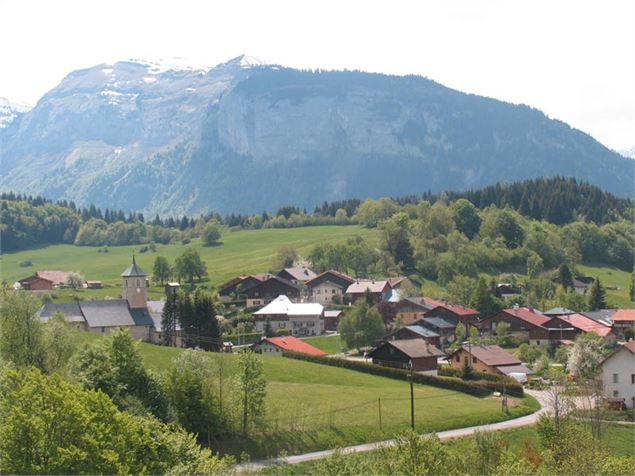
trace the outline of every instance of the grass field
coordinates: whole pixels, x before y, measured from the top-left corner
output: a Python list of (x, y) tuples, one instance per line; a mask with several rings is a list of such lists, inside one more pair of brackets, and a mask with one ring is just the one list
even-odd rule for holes
[(317, 348), (329, 354), (334, 354), (341, 353), (345, 348), (345, 344), (341, 339), (339, 335), (331, 335), (329, 336), (324, 336), (314, 337), (303, 339), (308, 343)]
[[(215, 450), (236, 454), (246, 451), (253, 459), (276, 455), (283, 450), (293, 453), (379, 440), (392, 436), (410, 425), (409, 382), (374, 376), (355, 371), (274, 356), (262, 356), (267, 383), (267, 414), (262, 433), (249, 440), (238, 438), (225, 440), (213, 446)], [(531, 398), (513, 399), (510, 416), (502, 412), (500, 402), (493, 397), (479, 398), (444, 389), (415, 384), (415, 411), (416, 426), (419, 431), (434, 431), (502, 420), (534, 411), (538, 403)], [(140, 342), (140, 350), (147, 367), (162, 372), (183, 349), (164, 347)], [(211, 359), (224, 359), (227, 366), (232, 367), (237, 359), (235, 354), (210, 354)], [(82, 333), (77, 338), (82, 342), (94, 342), (102, 337)], [(381, 399), (382, 427), (379, 426), (379, 399)]]
[[(138, 253), (142, 245), (109, 247), (109, 253), (98, 253), (99, 247), (80, 247), (72, 245), (55, 245), (3, 255), (0, 265), (0, 278), (11, 283), (40, 270), (57, 269), (67, 271), (78, 271), (90, 280), (101, 280), (106, 286), (101, 290), (59, 291), (59, 300), (70, 300), (76, 294), (81, 299), (111, 297), (117, 297), (120, 293), (120, 274), (129, 266), (133, 252), (137, 251), (137, 262), (147, 273), (151, 274), (155, 256), (165, 256), (171, 262), (188, 247), (197, 249), (208, 268), (209, 280), (207, 284), (218, 285), (242, 273), (259, 273), (271, 270), (273, 259), (281, 246), (294, 247), (300, 255), (307, 255), (315, 244), (340, 242), (354, 236), (364, 237), (374, 246), (377, 242), (377, 231), (357, 226), (323, 226), (286, 229), (243, 230), (223, 233), (220, 246), (209, 247), (203, 246), (198, 239), (187, 245), (178, 244), (164, 245), (157, 244), (157, 252)], [(153, 285), (148, 293), (151, 299), (163, 297), (163, 288)], [(20, 267), (19, 263), (26, 260), (32, 260), (32, 267)]]
[[(577, 265), (578, 270), (588, 276), (595, 277), (599, 277), (600, 281), (606, 290), (606, 298), (609, 305), (613, 307), (618, 307), (631, 308), (635, 306), (628, 296), (630, 285), (631, 274), (616, 268), (606, 267), (598, 267), (582, 265)], [(616, 289), (606, 289), (608, 288), (618, 288)]]

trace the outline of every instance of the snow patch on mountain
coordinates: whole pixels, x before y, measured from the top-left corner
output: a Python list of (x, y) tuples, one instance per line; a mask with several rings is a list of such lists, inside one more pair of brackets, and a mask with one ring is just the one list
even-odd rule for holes
[(632, 146), (632, 147), (618, 151), (621, 155), (628, 158), (635, 159), (635, 146)]
[(5, 128), (22, 113), (26, 112), (33, 107), (22, 103), (10, 101), (4, 97), (0, 97), (0, 129)]

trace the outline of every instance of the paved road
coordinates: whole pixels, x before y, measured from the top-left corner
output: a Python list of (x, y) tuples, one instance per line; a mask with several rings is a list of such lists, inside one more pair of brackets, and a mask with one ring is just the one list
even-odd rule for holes
[[(386, 440), (378, 442), (356, 445), (343, 448), (326, 450), (291, 456), (273, 458), (266, 460), (262, 460), (236, 466), (236, 472), (241, 472), (256, 471), (267, 466), (278, 464), (293, 464), (325, 458), (331, 456), (337, 451), (341, 453), (352, 453), (372, 451), (384, 447), (389, 447), (395, 445), (395, 440)], [(496, 423), (462, 428), (438, 432), (437, 436), (443, 441), (455, 438), (472, 435), (477, 431), (497, 431), (532, 425), (536, 423), (540, 415), (547, 411), (545, 392), (529, 390), (525, 390), (526, 393), (537, 399), (541, 406), (539, 410), (532, 414)]]

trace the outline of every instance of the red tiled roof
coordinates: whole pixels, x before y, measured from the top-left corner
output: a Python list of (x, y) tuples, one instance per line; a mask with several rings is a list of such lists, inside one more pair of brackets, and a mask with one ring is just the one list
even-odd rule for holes
[(63, 285), (67, 283), (68, 273), (63, 271), (53, 270), (47, 270), (43, 271), (37, 271), (36, 275), (40, 277), (48, 280), (52, 282), (56, 285)]
[[(471, 345), (471, 354), (486, 365), (490, 366), (513, 365), (517, 365), (521, 364), (521, 361), (513, 355), (496, 345)], [(470, 352), (470, 346), (463, 344), (462, 349), (469, 354)]]
[[(474, 309), (459, 305), (449, 304), (441, 302), (437, 306), (445, 309), (454, 313), (458, 315), (478, 315), (480, 312)], [(425, 298), (428, 299), (430, 298)]]
[(443, 302), (429, 297), (425, 297), (421, 298), (416, 298), (422, 300), (424, 304), (428, 305), (432, 307), (438, 307), (443, 305)]
[(541, 326), (552, 319), (533, 309), (532, 309), (522, 307), (520, 308), (505, 309), (502, 311), (509, 315), (517, 318), (535, 326)]
[(265, 338), (263, 340), (284, 350), (294, 352), (303, 353), (316, 356), (324, 356), (328, 354), (293, 336), (286, 336), (284, 337), (277, 337)]
[(612, 316), (612, 320), (616, 322), (623, 322), (627, 321), (631, 322), (635, 321), (635, 309), (617, 309)]
[[(559, 316), (551, 320), (558, 319), (568, 323), (573, 327), (581, 330), (585, 332), (594, 332), (599, 335), (605, 337), (611, 332), (612, 328), (581, 314), (578, 313), (574, 314)], [(549, 327), (548, 323), (545, 327)]]

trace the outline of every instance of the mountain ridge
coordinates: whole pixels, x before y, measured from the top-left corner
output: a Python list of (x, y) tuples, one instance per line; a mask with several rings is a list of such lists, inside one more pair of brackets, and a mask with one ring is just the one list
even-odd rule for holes
[(393, 196), (449, 189), (465, 189), (539, 176), (568, 175), (591, 182), (624, 197), (633, 194), (631, 163), (587, 135), (530, 107), (464, 93), (419, 76), (393, 76), (352, 71), (306, 71), (255, 62), (242, 55), (211, 68), (172, 69), (130, 60), (72, 71), (31, 110), (19, 116), (0, 131), (3, 172), (0, 189), (42, 194), (52, 198), (149, 213), (255, 212), (291, 203), (310, 208), (326, 200), (359, 197)]

